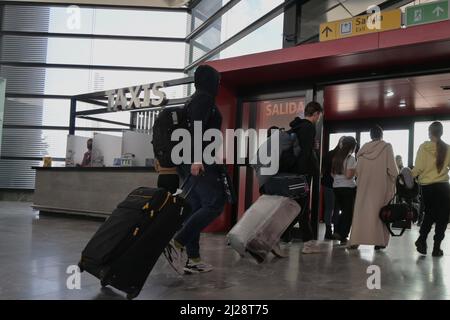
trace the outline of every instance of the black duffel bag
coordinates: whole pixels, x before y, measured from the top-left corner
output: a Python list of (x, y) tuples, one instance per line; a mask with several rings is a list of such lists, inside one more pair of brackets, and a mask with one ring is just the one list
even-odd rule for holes
[[(387, 227), (389, 232), (392, 236), (397, 237), (402, 236), (406, 229), (410, 228), (411, 223), (417, 221), (418, 217), (418, 213), (417, 209), (410, 205), (406, 203), (392, 203), (392, 199), (389, 204), (381, 208), (379, 216), (382, 221)], [(395, 234), (392, 230), (390, 225), (394, 223), (402, 228), (400, 234)]]
[(269, 195), (275, 195), (282, 196), (290, 198), (295, 199), (303, 198), (309, 195), (309, 186), (307, 177), (305, 175), (301, 175), (286, 173), (280, 173), (269, 178), (263, 186), (263, 193)]

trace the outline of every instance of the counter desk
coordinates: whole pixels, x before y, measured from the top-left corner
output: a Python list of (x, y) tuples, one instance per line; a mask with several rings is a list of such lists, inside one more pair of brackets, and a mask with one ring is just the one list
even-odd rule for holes
[(54, 167), (33, 167), (36, 171), (36, 176), (33, 208), (42, 212), (46, 212), (83, 215), (99, 217), (105, 217), (109, 216), (119, 203), (133, 190), (139, 187), (156, 187), (158, 175), (153, 168), (145, 167), (94, 167), (90, 168)]

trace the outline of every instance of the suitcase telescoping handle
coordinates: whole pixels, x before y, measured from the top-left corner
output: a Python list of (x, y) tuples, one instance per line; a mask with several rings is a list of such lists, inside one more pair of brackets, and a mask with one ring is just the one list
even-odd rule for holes
[(187, 178), (184, 181), (182, 185), (177, 191), (174, 195), (175, 196), (179, 196), (184, 199), (186, 199), (189, 195), (193, 189), (194, 189), (198, 182), (198, 178), (194, 180), (194, 181), (188, 190), (184, 193), (184, 189), (188, 182), (193, 176), (192, 174), (189, 174)]

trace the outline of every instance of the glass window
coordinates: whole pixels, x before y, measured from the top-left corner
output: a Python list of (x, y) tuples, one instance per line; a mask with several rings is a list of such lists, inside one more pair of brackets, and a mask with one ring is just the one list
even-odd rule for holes
[[(270, 0), (266, 1), (250, 0), (242, 1), (228, 11), (220, 18), (197, 37), (193, 40), (208, 50), (215, 48), (218, 45), (229, 39), (252, 23), (257, 20), (283, 2), (283, 0)], [(198, 60), (201, 56), (193, 55), (193, 61)]]
[(22, 128), (18, 129), (6, 128), (4, 131), (4, 135), (2, 147), (2, 155), (13, 157), (42, 157), (48, 155), (55, 158), (65, 158), (66, 146), (68, 130), (53, 130), (31, 129), (26, 129)]
[[(408, 152), (409, 148), (409, 130), (383, 130), (383, 140), (387, 142), (392, 144), (393, 149), (394, 153), (394, 156), (401, 155), (404, 165), (407, 165), (409, 160), (409, 156)], [(371, 141), (369, 132), (361, 132), (361, 146)]]
[(219, 10), (229, 2), (231, 1), (229, 0), (202, 0), (192, 11), (192, 16), (194, 20), (194, 29), (198, 28), (199, 26)]
[(70, 100), (58, 99), (41, 99), (7, 98), (6, 101), (5, 118), (4, 116), (5, 124), (10, 125), (57, 126), (69, 126), (70, 108)]
[[(63, 38), (51, 38), (20, 36), (3, 36), (2, 55), (2, 59), (6, 61), (31, 62), (36, 63), (96, 65), (151, 67), (178, 68), (184, 68), (185, 50), (185, 42), (167, 42), (145, 41), (121, 40), (89, 39)], [(35, 48), (32, 50), (25, 50), (25, 48)]]
[(347, 132), (345, 133), (331, 133), (329, 136), (329, 151), (334, 149), (337, 145), (342, 136), (350, 136), (354, 138), (356, 138), (356, 133), (354, 132)]
[[(130, 111), (121, 111), (119, 112), (114, 112), (102, 114), (98, 114), (90, 116), (90, 117), (102, 119), (112, 121), (123, 123), (129, 126), (130, 120)], [(87, 120), (82, 118), (76, 118), (76, 127), (102, 128), (111, 128), (126, 129), (130, 128), (122, 125), (111, 124), (103, 122), (91, 120)], [(77, 106), (77, 110), (81, 111), (83, 110), (96, 109), (100, 107), (98, 106), (88, 107), (88, 104), (85, 109)]]
[(249, 54), (279, 49), (283, 48), (283, 27), (284, 15), (280, 15), (266, 24), (224, 50), (220, 54), (221, 59), (234, 57)]
[(95, 21), (94, 34), (105, 34), (120, 35), (143, 36), (170, 37), (185, 38), (187, 33), (187, 23), (188, 15), (186, 12), (164, 11), (124, 10), (95, 9)]
[[(83, 69), (74, 69), (52, 68), (19, 67), (1, 66), (1, 76), (8, 79), (7, 84), (7, 92), (31, 94), (73, 95), (137, 85), (175, 79), (184, 77), (183, 73), (152, 72), (142, 71)], [(164, 90), (170, 91), (172, 89), (169, 88)]]
[(188, 15), (186, 12), (174, 11), (165, 11), (109, 9), (78, 8), (66, 7), (46, 7), (26, 6), (6, 5), (4, 16), (4, 30), (15, 31), (66, 33), (94, 34), (103, 35), (146, 36), (180, 38), (185, 38), (187, 31), (187, 23)]

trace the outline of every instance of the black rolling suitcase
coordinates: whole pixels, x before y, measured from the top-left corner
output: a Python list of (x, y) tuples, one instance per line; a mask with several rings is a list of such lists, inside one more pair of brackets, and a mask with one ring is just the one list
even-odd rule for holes
[(293, 199), (297, 199), (307, 197), (309, 194), (309, 186), (307, 177), (304, 175), (300, 175), (289, 173), (279, 173), (267, 179), (269, 180), (263, 184), (263, 193), (267, 195), (275, 195), (287, 197)]
[(102, 286), (111, 286), (127, 293), (127, 299), (133, 299), (139, 294), (149, 274), (166, 246), (181, 226), (190, 209), (185, 199), (190, 190), (183, 196), (174, 196), (164, 189), (160, 188), (146, 188), (142, 187), (135, 190), (114, 210), (112, 214), (98, 230), (83, 251), (79, 266), (81, 271), (86, 271), (100, 279)]

